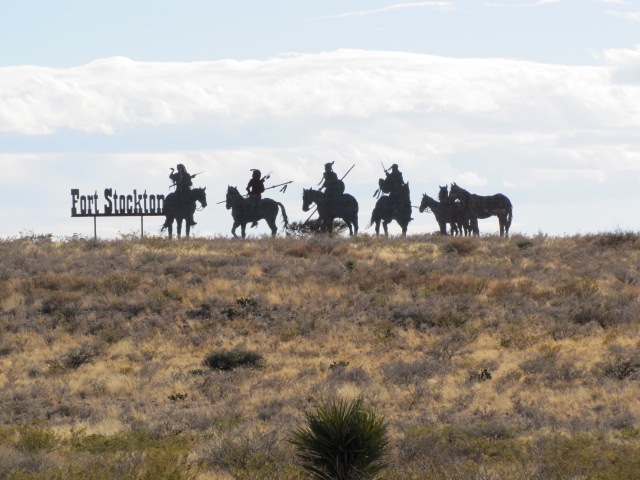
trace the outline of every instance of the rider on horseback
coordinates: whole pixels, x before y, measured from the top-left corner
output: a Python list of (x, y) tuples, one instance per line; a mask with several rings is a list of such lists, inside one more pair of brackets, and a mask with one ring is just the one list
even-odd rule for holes
[[(261, 198), (262, 193), (265, 191), (264, 181), (269, 178), (269, 175), (261, 179), (261, 174), (260, 170), (256, 169), (251, 169), (252, 173), (252, 177), (249, 182), (246, 189), (248, 193), (248, 198), (253, 202), (252, 206), (255, 218), (257, 218), (259, 205)], [(254, 220), (251, 226), (252, 228), (257, 226), (258, 222)]]
[(325, 164), (325, 170), (323, 174), (323, 179), (320, 186), (319, 190), (326, 189), (325, 194), (333, 201), (337, 200), (343, 193), (344, 195), (345, 187), (344, 182), (338, 178), (337, 174), (333, 171), (332, 167), (334, 162), (330, 162)]
[[(189, 174), (183, 164), (177, 164), (177, 172), (173, 171), (176, 169), (172, 168), (169, 178), (174, 182), (172, 186), (175, 186), (177, 195), (181, 203), (187, 202), (188, 198), (187, 196), (193, 184), (192, 180), (196, 175)], [(187, 220), (190, 226), (195, 226), (196, 224), (192, 215)]]
[(389, 194), (389, 198), (393, 201), (397, 208), (403, 200), (406, 201), (403, 197), (403, 191), (406, 184), (403, 179), (403, 176), (399, 169), (398, 165), (394, 163), (391, 167), (389, 171), (385, 170), (386, 178), (384, 179), (379, 179), (379, 187), (382, 192)]

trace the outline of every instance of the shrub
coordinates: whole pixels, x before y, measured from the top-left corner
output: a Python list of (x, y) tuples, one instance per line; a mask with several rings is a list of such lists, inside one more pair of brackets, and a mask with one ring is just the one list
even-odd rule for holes
[(360, 397), (350, 402), (338, 401), (318, 405), (315, 410), (306, 414), (306, 423), (294, 431), (291, 442), (296, 448), (300, 466), (306, 470), (313, 478), (325, 480), (373, 479), (387, 467), (384, 457), (388, 443), (386, 422), (367, 409), (366, 410)]
[(205, 359), (203, 363), (210, 368), (216, 370), (229, 371), (241, 367), (252, 369), (262, 369), (265, 365), (265, 361), (262, 355), (256, 352), (241, 350), (220, 350), (209, 354)]

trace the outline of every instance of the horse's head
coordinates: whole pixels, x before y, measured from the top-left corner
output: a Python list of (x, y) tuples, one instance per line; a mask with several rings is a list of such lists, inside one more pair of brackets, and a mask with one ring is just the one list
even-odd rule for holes
[(303, 187), (303, 196), (302, 194), (303, 203), (302, 210), (305, 212), (309, 211), (310, 207), (313, 202), (311, 198), (311, 193), (312, 189), (304, 189)]
[(456, 200), (460, 200), (468, 196), (469, 192), (459, 186), (454, 182), (451, 186), (450, 193), (450, 200), (454, 201)]
[(194, 194), (196, 200), (201, 204), (202, 208), (206, 207), (207, 206), (206, 193), (206, 187), (202, 188), (198, 188), (191, 190)]
[(439, 189), (438, 198), (441, 203), (447, 202), (449, 199), (449, 191), (447, 186), (446, 185), (444, 186), (439, 186)]
[(232, 208), (233, 206), (241, 196), (237, 188), (237, 187), (228, 186), (228, 189), (226, 195), (226, 209), (228, 210)]
[(428, 208), (434, 204), (435, 200), (434, 199), (430, 197), (425, 193), (422, 197), (421, 203), (419, 208), (419, 212), (422, 213)]

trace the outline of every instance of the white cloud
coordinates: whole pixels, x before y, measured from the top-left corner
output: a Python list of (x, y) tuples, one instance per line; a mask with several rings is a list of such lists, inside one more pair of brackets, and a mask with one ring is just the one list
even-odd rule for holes
[[(640, 119), (640, 85), (615, 81), (621, 65), (636, 65), (639, 47), (602, 52), (603, 67), (551, 65), (503, 59), (456, 59), (406, 53), (342, 50), (317, 54), (290, 54), (263, 60), (175, 63), (136, 62), (122, 58), (104, 59), (71, 69), (16, 67), (0, 69), (0, 139), (4, 147), (0, 162), (12, 175), (5, 176), (0, 203), (15, 201), (10, 189), (27, 183), (39, 195), (30, 211), (37, 212), (40, 204), (57, 223), (48, 231), (60, 232), (84, 224), (74, 219), (69, 227), (67, 199), (70, 189), (130, 188), (169, 191), (168, 168), (183, 162), (192, 173), (205, 170), (195, 184), (208, 186), (210, 206), (197, 219), (202, 234), (226, 233), (230, 227), (228, 211), (214, 202), (222, 199), (228, 183), (244, 189), (252, 167), (274, 172), (271, 184), (294, 180), (286, 194), (270, 191), (285, 204), (292, 220), (300, 220), (300, 189), (319, 183), (324, 162), (333, 161), (339, 176), (356, 164), (347, 181), (347, 190), (359, 199), (363, 225), (374, 204), (373, 193), (384, 164), (398, 163), (411, 186), (415, 204), (419, 191), (435, 195), (440, 185), (456, 182), (476, 193), (488, 194), (503, 190), (521, 211), (544, 191), (549, 198), (562, 198), (564, 181), (576, 186), (570, 198), (578, 203), (589, 188), (616, 182), (616, 189), (635, 184), (640, 166), (640, 143), (636, 137)], [(418, 215), (410, 230), (431, 229), (432, 218)], [(22, 226), (38, 225), (38, 220), (25, 219)]]
[(640, 124), (640, 99), (637, 88), (612, 85), (610, 68), (561, 66), (499, 59), (451, 59), (419, 54), (341, 50), (329, 53), (282, 56), (264, 60), (176, 63), (134, 62), (126, 59), (112, 58), (69, 69), (14, 67), (0, 69), (0, 131), (30, 134), (51, 134), (64, 130), (109, 134), (131, 130), (138, 127), (224, 125), (241, 125), (251, 122), (268, 123), (275, 118), (303, 119), (308, 118), (370, 118), (376, 115), (416, 114), (425, 118), (454, 114), (470, 121), (484, 116), (510, 130), (510, 124), (535, 120), (555, 126), (571, 123), (605, 123), (611, 126), (636, 126)]

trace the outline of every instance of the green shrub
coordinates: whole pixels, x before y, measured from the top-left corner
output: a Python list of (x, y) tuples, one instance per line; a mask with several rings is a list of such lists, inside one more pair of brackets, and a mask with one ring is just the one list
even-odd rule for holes
[(206, 357), (203, 363), (211, 369), (218, 370), (229, 371), (241, 367), (252, 369), (262, 369), (265, 365), (265, 361), (262, 355), (256, 352), (241, 350), (221, 350), (219, 351), (213, 352)]
[(384, 457), (388, 445), (387, 428), (384, 420), (365, 408), (361, 397), (350, 402), (338, 401), (318, 405), (314, 411), (306, 413), (306, 423), (294, 431), (291, 442), (296, 448), (300, 466), (306, 470), (313, 478), (325, 480), (373, 479), (387, 467)]

